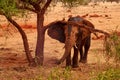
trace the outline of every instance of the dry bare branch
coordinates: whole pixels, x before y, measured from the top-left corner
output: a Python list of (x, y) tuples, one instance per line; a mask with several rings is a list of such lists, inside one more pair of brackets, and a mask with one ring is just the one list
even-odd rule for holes
[[(101, 33), (108, 37), (110, 36), (110, 34), (102, 30), (96, 29), (95, 28), (86, 26), (86, 25), (75, 22), (71, 21), (55, 21), (43, 27), (47, 28), (45, 29), (50, 28), (48, 27), (58, 22), (60, 22), (62, 24), (69, 24), (81, 27), (82, 28), (84, 28), (88, 30), (92, 33), (94, 34), (95, 32)], [(95, 35), (96, 35), (97, 34), (95, 34)]]

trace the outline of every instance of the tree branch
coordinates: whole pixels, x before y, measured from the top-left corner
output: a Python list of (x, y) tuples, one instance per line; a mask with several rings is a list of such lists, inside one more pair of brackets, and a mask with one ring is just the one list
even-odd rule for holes
[(39, 5), (42, 0), (41, 0), (34, 2), (31, 0), (21, 0), (22, 2), (27, 3), (31, 5), (36, 9), (34, 10), (40, 11), (41, 9), (41, 7)]
[(4, 15), (5, 14), (1, 11), (0, 10), (0, 15)]
[(110, 34), (104, 31), (90, 27), (86, 26), (86, 25), (75, 22), (71, 21), (55, 21), (53, 22), (52, 22), (45, 26), (44, 27), (45, 30), (51, 26), (52, 26), (58, 23), (62, 24), (66, 24), (67, 25), (68, 24), (78, 26), (81, 28), (82, 28), (86, 29), (92, 33), (99, 32), (97, 33), (102, 33), (108, 37), (110, 36)]
[(42, 11), (44, 14), (50, 4), (52, 0), (47, 0), (46, 4), (43, 6)]
[(37, 0), (37, 4), (40, 4), (42, 1), (43, 0)]
[(37, 13), (37, 11), (33, 9), (26, 6), (17, 6), (18, 9), (24, 9)]
[(29, 49), (29, 46), (27, 36), (18, 23), (17, 23), (10, 17), (6, 15), (4, 15), (10, 23), (11, 23), (17, 28), (20, 33), (23, 40), (24, 47), (25, 53), (26, 51), (26, 56), (30, 66), (32, 66), (34, 63), (34, 61)]

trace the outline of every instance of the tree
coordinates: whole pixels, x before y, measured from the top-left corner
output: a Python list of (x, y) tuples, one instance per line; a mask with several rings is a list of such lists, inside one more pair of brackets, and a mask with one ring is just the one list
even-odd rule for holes
[[(24, 46), (26, 52), (27, 58), (29, 62), (29, 64), (33, 65), (35, 61), (36, 65), (43, 65), (44, 55), (44, 44), (45, 36), (45, 32), (47, 28), (48, 27), (44, 27), (43, 22), (44, 24), (44, 15), (51, 3), (55, 1), (56, 2), (60, 2), (60, 1), (64, 3), (66, 7), (67, 6), (71, 7), (76, 5), (74, 4), (80, 4), (85, 1), (89, 1), (87, 0), (0, 0), (0, 13), (5, 16), (8, 20), (9, 21), (18, 29), (21, 35), (23, 40)], [(37, 14), (37, 23), (36, 21), (37, 27), (37, 39), (36, 46), (35, 57), (34, 61), (35, 60), (34, 62), (33, 59), (30, 53), (29, 49), (29, 45), (27, 40), (27, 36), (26, 35), (18, 23), (15, 22), (12, 18), (13, 14), (14, 16), (16, 12), (19, 13), (18, 9), (19, 10), (23, 10), (25, 9), (29, 11), (31, 11)]]
[(50, 4), (52, 0), (46, 0), (48, 1), (40, 0), (20, 0), (24, 3), (29, 5), (25, 6), (20, 6), (20, 8), (22, 8), (35, 12), (37, 15), (37, 38), (36, 49), (35, 56), (35, 60), (38, 65), (43, 65), (44, 53), (43, 55), (44, 51), (44, 47), (45, 33), (46, 28), (44, 27), (43, 26), (44, 20), (44, 16), (45, 12)]
[(20, 33), (23, 40), (24, 47), (26, 54), (27, 59), (29, 63), (29, 65), (33, 65), (34, 62), (31, 54), (30, 53), (29, 46), (26, 34), (25, 33), (18, 23), (12, 19), (12, 16), (17, 14), (15, 13), (19, 13), (18, 9), (16, 9), (16, 1), (14, 0), (0, 0), (0, 15), (4, 15), (8, 21), (12, 23), (18, 30)]

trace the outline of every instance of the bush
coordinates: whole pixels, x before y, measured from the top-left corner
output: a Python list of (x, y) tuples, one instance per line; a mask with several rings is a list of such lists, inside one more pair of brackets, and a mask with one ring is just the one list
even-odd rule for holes
[(114, 33), (113, 31), (109, 38), (106, 38), (104, 43), (105, 49), (105, 55), (106, 55), (108, 60), (111, 58), (115, 60), (113, 61), (119, 62), (120, 60), (120, 36), (118, 36), (118, 33), (115, 29)]
[(107, 70), (102, 72), (97, 75), (98, 76), (93, 79), (91, 80), (120, 80), (120, 68), (118, 69), (111, 68), (107, 69)]
[(72, 68), (68, 67), (66, 68), (64, 69), (66, 70), (62, 70), (58, 68), (54, 68), (51, 72), (48, 78), (48, 80), (62, 80), (60, 79), (65, 80), (71, 80), (71, 69)]

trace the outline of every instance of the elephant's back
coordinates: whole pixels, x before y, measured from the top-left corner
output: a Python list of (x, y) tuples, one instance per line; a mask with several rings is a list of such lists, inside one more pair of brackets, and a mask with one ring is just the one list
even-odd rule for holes
[(71, 17), (67, 20), (70, 21), (79, 22), (83, 21), (83, 18), (76, 16), (75, 17)]
[(71, 17), (67, 20), (70, 21), (81, 23), (89, 27), (94, 28), (94, 25), (89, 21), (79, 16), (74, 16), (76, 17)]

